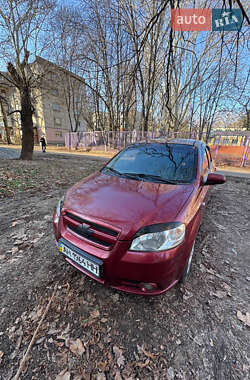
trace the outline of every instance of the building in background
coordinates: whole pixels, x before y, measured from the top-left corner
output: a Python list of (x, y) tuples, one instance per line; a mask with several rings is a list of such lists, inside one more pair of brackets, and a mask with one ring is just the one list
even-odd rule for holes
[[(86, 105), (85, 84), (84, 79), (44, 59), (37, 57), (35, 61), (31, 64), (34, 75), (40, 75), (40, 79), (34, 87), (32, 91), (32, 95), (34, 108), (33, 120), (34, 126), (34, 142), (39, 144), (40, 136), (45, 135), (48, 144), (64, 144), (64, 137), (66, 133), (86, 131), (87, 127), (83, 117), (85, 111)], [(20, 98), (18, 90), (2, 77), (0, 77), (0, 98), (1, 102), (0, 106), (0, 139), (7, 142), (7, 135), (8, 133), (12, 143), (21, 143), (21, 124), (19, 112), (11, 112), (20, 110)], [(8, 73), (4, 73), (6, 77)]]
[(17, 89), (10, 85), (10, 83), (2, 77), (0, 75), (0, 141), (13, 142), (19, 142), (21, 138), (20, 131), (20, 115), (17, 113), (10, 113), (14, 110), (20, 109), (20, 105), (19, 98), (17, 91)]

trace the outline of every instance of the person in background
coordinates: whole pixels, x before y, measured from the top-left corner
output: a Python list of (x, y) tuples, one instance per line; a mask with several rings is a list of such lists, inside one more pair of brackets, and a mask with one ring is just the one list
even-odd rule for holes
[(42, 146), (42, 152), (44, 152), (45, 154), (46, 150), (46, 142), (44, 134), (40, 139), (40, 142)]

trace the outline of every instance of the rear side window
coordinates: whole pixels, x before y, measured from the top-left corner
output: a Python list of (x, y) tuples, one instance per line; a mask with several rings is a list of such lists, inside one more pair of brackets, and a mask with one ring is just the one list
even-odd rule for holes
[(203, 173), (206, 174), (207, 174), (209, 166), (208, 155), (207, 157), (207, 153), (204, 149), (203, 153), (204, 157), (203, 164)]
[(206, 147), (206, 151), (207, 157), (209, 163), (209, 167), (211, 170), (212, 163), (212, 159), (210, 151), (208, 147)]
[(207, 147), (202, 146), (201, 150), (202, 164), (203, 172), (203, 176), (206, 178), (210, 170), (212, 165), (212, 161), (210, 152), (207, 148)]

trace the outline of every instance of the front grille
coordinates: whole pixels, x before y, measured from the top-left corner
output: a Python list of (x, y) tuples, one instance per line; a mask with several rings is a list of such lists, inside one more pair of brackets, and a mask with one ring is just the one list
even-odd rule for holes
[(78, 216), (70, 212), (66, 212), (63, 217), (63, 222), (66, 229), (76, 235), (94, 245), (100, 246), (104, 249), (107, 250), (111, 249), (114, 245), (119, 235), (119, 231), (106, 226), (101, 225), (96, 221), (94, 222)]
[(87, 234), (84, 232), (80, 231), (80, 229), (68, 225), (68, 228), (75, 233), (87, 239), (100, 245), (105, 245), (103, 246), (109, 247), (112, 245), (104, 241), (92, 236)]
[(81, 218), (81, 217), (75, 215), (68, 212), (66, 212), (66, 215), (70, 218), (80, 223), (84, 223), (88, 224), (96, 230), (97, 230), (111, 236), (118, 236), (118, 232), (109, 228), (105, 227)]

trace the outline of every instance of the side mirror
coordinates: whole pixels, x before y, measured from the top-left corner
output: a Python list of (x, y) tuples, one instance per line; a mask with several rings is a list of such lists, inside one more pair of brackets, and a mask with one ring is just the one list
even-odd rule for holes
[(226, 180), (225, 176), (219, 174), (211, 173), (209, 173), (206, 182), (203, 184), (206, 186), (211, 185), (222, 184), (226, 182)]

